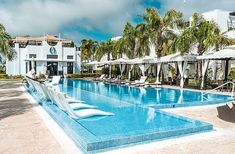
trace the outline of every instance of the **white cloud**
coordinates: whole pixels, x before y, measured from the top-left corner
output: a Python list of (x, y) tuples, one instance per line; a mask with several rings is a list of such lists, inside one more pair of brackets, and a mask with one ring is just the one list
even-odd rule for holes
[(180, 11), (184, 13), (184, 14), (187, 19), (195, 12), (202, 13), (211, 10), (216, 9), (220, 9), (230, 11), (235, 11), (234, 7), (235, 5), (235, 0), (186, 0), (185, 4), (184, 1), (185, 0), (160, 0), (161, 4), (161, 11), (163, 11), (171, 9), (175, 9)]
[(121, 33), (123, 27), (126, 22), (131, 20), (133, 16), (135, 16), (144, 10), (143, 6), (140, 5), (140, 0), (69, 0), (65, 1), (59, 0), (26, 0), (22, 1), (14, 0), (9, 0), (1, 2), (0, 9), (0, 21), (6, 28), (9, 33), (14, 36), (17, 35), (23, 35), (27, 34), (34, 35), (42, 35), (43, 32), (50, 33), (57, 33), (64, 27), (69, 27), (70, 24), (72, 28), (73, 27), (80, 27), (86, 30), (95, 30), (113, 35), (117, 35)]

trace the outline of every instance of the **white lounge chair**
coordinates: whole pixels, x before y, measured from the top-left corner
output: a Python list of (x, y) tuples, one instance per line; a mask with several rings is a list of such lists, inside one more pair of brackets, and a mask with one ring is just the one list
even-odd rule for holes
[(94, 116), (110, 116), (115, 114), (112, 113), (103, 111), (96, 109), (87, 109), (75, 110), (65, 101), (63, 101), (64, 95), (60, 93), (56, 92), (54, 93), (56, 93), (59, 100), (62, 105), (63, 105), (67, 112), (72, 118), (77, 119), (86, 118)]
[(145, 83), (141, 84), (138, 85), (141, 86), (160, 86), (161, 84), (161, 82), (157, 81), (153, 83), (149, 83), (147, 80)]
[(94, 81), (102, 81), (104, 79), (105, 75), (106, 74), (102, 74), (101, 76), (94, 79)]
[(45, 82), (45, 85), (48, 86), (58, 85), (60, 81), (61, 77), (59, 76), (53, 76), (52, 81), (50, 82)]
[[(47, 99), (50, 98), (51, 101), (54, 101), (51, 99), (53, 99), (51, 95), (50, 97), (50, 92), (48, 88), (49, 87), (45, 87), (47, 86), (41, 84), (42, 89), (44, 94)], [(70, 103), (83, 103), (86, 101), (78, 100), (77, 100), (71, 97), (66, 97), (66, 100)], [(66, 95), (65, 93), (64, 95)]]
[(135, 81), (135, 82), (129, 84), (131, 85), (135, 85), (144, 84), (146, 82), (147, 78), (147, 76), (142, 76), (140, 79)]
[[(64, 104), (68, 104), (68, 106), (74, 110), (79, 109), (97, 108), (98, 107), (82, 103), (72, 103), (70, 104), (66, 99), (63, 94), (56, 92), (53, 90), (49, 89), (50, 94), (53, 101), (59, 108), (65, 111), (66, 111), (66, 106), (65, 108)], [(60, 96), (62, 97), (58, 97), (58, 94), (62, 95)]]

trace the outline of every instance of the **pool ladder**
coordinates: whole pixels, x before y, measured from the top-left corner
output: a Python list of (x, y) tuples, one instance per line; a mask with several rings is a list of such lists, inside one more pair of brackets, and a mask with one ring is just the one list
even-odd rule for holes
[(230, 81), (229, 81), (225, 83), (207, 92), (204, 92), (203, 94), (203, 98), (207, 99), (208, 100), (205, 96), (207, 94), (211, 92), (220, 88), (224, 87), (225, 85), (232, 84), (232, 88), (231, 95), (233, 98), (234, 94), (234, 86), (235, 86), (234, 82)]

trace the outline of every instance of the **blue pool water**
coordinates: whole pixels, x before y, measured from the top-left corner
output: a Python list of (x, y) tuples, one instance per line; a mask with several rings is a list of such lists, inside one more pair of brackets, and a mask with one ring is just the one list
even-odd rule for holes
[[(227, 101), (233, 100), (234, 98), (229, 96), (216, 94), (205, 94), (201, 92), (190, 91), (188, 90), (183, 90), (167, 88), (142, 88), (126, 86), (122, 86), (111, 84), (105, 84), (101, 82), (93, 82), (81, 80), (68, 80), (60, 87), (62, 91), (66, 91), (70, 96), (76, 97), (83, 100), (86, 100), (86, 93), (94, 94), (96, 95), (96, 99), (112, 98), (112, 101), (121, 103), (122, 102), (134, 104), (144, 106), (151, 106), (155, 108), (163, 108), (178, 107), (185, 106), (204, 105), (220, 103), (223, 103)], [(73, 93), (75, 91), (78, 93)], [(103, 97), (101, 98), (97, 98), (98, 97)]]
[[(71, 118), (64, 112), (59, 109), (56, 105), (47, 102), (41, 103), (44, 108), (51, 116), (64, 130), (83, 151), (87, 153), (91, 153), (106, 149), (133, 144), (142, 143), (147, 141), (163, 139), (171, 137), (175, 137), (193, 133), (212, 130), (213, 126), (207, 123), (167, 113), (158, 109), (159, 107), (167, 107), (160, 105), (173, 104), (198, 104), (198, 102), (206, 104), (211, 102), (218, 103), (232, 99), (228, 96), (211, 94), (205, 95), (205, 99), (199, 92), (183, 91), (172, 89), (167, 89), (163, 88), (159, 89), (149, 88), (146, 89), (112, 85), (80, 80), (67, 80), (56, 88), (79, 100), (83, 100), (88, 104), (97, 106), (101, 110), (114, 113), (114, 116), (100, 117), (94, 117), (76, 120)], [(37, 97), (36, 93), (30, 92), (36, 99)]]

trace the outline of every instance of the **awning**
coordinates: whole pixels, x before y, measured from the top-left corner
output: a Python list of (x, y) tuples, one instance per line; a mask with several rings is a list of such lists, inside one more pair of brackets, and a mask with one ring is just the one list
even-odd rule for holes
[(93, 61), (86, 64), (87, 65), (97, 65), (101, 62), (95, 61)]
[(127, 64), (128, 60), (129, 59), (122, 58), (118, 58), (120, 59), (117, 59), (113, 61), (109, 62), (112, 64)]
[(132, 59), (127, 60), (127, 64), (145, 64), (150, 63), (148, 64), (153, 63), (154, 63), (154, 59), (156, 58), (150, 56), (146, 56), (142, 58), (138, 58)]
[(178, 52), (177, 53), (165, 56), (158, 58), (155, 59), (155, 62), (158, 63), (166, 63), (173, 62), (188, 61), (196, 61), (196, 55), (192, 54), (188, 54), (182, 55)]
[(202, 56), (198, 56), (197, 59), (211, 59), (209, 60), (218, 59), (226, 59), (235, 58), (235, 50), (233, 49), (226, 48), (226, 49), (221, 50), (216, 52), (204, 54)]

